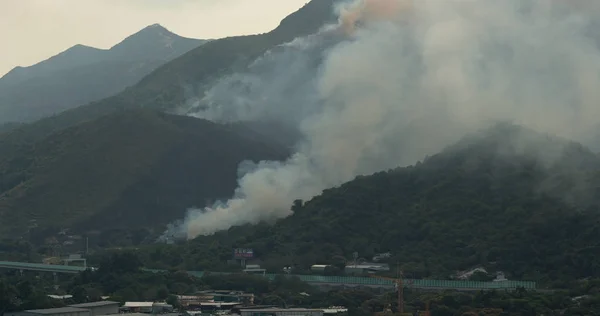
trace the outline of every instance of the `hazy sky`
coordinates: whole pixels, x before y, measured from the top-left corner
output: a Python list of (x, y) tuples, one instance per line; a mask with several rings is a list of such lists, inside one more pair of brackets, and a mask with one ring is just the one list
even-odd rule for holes
[(0, 59), (0, 77), (16, 66), (29, 66), (54, 55), (76, 44), (81, 44), (101, 48), (108, 48), (146, 26), (157, 23), (182, 36), (197, 38), (217, 38), (235, 35), (259, 33), (268, 31), (277, 26), (281, 19), (304, 5), (308, 0), (0, 0), (0, 38), (1, 42)]

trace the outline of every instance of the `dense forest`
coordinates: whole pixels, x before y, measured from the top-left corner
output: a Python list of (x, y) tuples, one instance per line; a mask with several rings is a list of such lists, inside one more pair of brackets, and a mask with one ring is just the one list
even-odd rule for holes
[(491, 272), (503, 270), (513, 280), (535, 280), (546, 286), (559, 287), (570, 281), (588, 277), (598, 277), (600, 261), (596, 254), (600, 237), (600, 218), (597, 195), (599, 162), (597, 156), (578, 144), (539, 134), (513, 125), (499, 125), (475, 137), (469, 137), (416, 165), (359, 177), (337, 188), (331, 188), (309, 201), (295, 201), (292, 207), (294, 214), (275, 223), (235, 227), (228, 231), (177, 245), (154, 245), (140, 249), (140, 255), (145, 265), (158, 268), (177, 268), (191, 270), (207, 270), (222, 269), (235, 247), (252, 247), (259, 263), (271, 271), (278, 272), (285, 266), (292, 266), (299, 273), (305, 273), (312, 264), (342, 264), (351, 259), (353, 251), (367, 259), (378, 253), (391, 251), (393, 255), (387, 262), (398, 264), (408, 277), (446, 279), (456, 271), (482, 266)]
[(62, 230), (71, 228), (70, 235), (80, 235), (84, 232), (88, 233), (92, 244), (104, 247), (111, 246), (111, 240), (120, 239), (120, 245), (137, 244), (153, 234), (161, 233), (164, 225), (183, 216), (187, 207), (192, 205), (203, 206), (209, 201), (230, 196), (236, 187), (237, 167), (244, 160), (254, 161), (283, 159), (288, 155), (287, 148), (241, 125), (220, 125), (201, 119), (166, 114), (151, 110), (131, 110), (110, 115), (60, 131), (30, 146), (0, 147), (0, 218), (0, 236), (24, 237), (37, 244), (43, 244), (46, 237), (54, 237)]

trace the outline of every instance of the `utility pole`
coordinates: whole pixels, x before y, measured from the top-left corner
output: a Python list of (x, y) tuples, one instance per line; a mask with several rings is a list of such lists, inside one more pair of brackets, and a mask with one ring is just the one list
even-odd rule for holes
[(404, 310), (403, 291), (403, 285), (402, 278), (400, 277), (397, 282), (398, 290), (398, 312), (402, 314), (403, 312), (404, 314)]
[(404, 311), (403, 290), (404, 287), (403, 282), (403, 277), (402, 272), (400, 269), (400, 264), (398, 261), (397, 268), (397, 280), (396, 280), (398, 295), (398, 312), (402, 314)]

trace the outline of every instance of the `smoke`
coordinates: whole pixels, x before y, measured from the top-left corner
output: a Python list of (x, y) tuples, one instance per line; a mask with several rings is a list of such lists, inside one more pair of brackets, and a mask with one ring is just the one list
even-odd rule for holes
[(318, 33), (275, 48), (257, 61), (245, 72), (222, 78), (188, 109), (192, 115), (218, 121), (253, 121), (268, 118), (283, 122), (298, 129), (304, 137), (295, 145), (296, 153), (286, 162), (265, 162), (245, 168), (234, 197), (230, 200), (202, 210), (190, 210), (182, 223), (171, 228), (167, 234), (194, 238), (238, 225), (282, 218), (291, 214), (290, 207), (295, 199), (309, 199), (327, 188), (339, 185), (357, 176), (412, 163), (442, 149), (468, 133), (498, 121), (508, 121), (585, 142), (595, 139), (598, 120), (600, 57), (593, 21), (598, 15), (600, 6), (591, 1), (543, 0), (418, 0), (358, 0), (339, 7), (340, 22)]

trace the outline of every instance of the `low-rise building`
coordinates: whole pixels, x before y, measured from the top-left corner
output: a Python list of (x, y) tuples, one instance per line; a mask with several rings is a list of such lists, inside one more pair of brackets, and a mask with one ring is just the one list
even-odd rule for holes
[(264, 309), (240, 309), (240, 315), (243, 316), (323, 316), (324, 312), (322, 309), (291, 308), (284, 309), (278, 308), (268, 308)]
[[(160, 314), (169, 313), (173, 311), (173, 307), (169, 304), (161, 302), (125, 302), (123, 306), (119, 308), (119, 312), (130, 313), (147, 313)], [(91, 316), (96, 316), (95, 314)]]
[(125, 302), (123, 306), (119, 309), (123, 312), (130, 313), (151, 313), (154, 302)]
[(265, 275), (266, 273), (266, 269), (261, 268), (260, 265), (256, 264), (249, 264), (247, 265), (246, 265), (244, 270), (242, 270), (246, 273), (253, 274), (260, 274)]
[(344, 270), (346, 274), (362, 274), (379, 272), (386, 271), (390, 271), (389, 265), (385, 263), (369, 263), (365, 262), (360, 264), (351, 264), (346, 266)]
[(35, 310), (28, 310), (20, 312), (8, 313), (3, 314), (6, 316), (92, 316), (90, 310), (81, 308), (69, 307), (64, 307), (60, 308), (39, 309)]
[(316, 272), (322, 273), (327, 269), (325, 268), (330, 267), (330, 265), (314, 264), (316, 265), (312, 265), (310, 269), (311, 271)]
[(68, 306), (70, 307), (86, 309), (90, 311), (90, 316), (99, 316), (119, 313), (119, 302), (109, 301), (100, 301), (96, 302), (92, 302), (70, 305)]
[(244, 305), (254, 305), (254, 294), (250, 293), (245, 293), (240, 291), (226, 290), (216, 290), (214, 291), (203, 291), (199, 292), (195, 295), (182, 295), (178, 296), (179, 301), (184, 305), (188, 303), (213, 302), (238, 302)]

